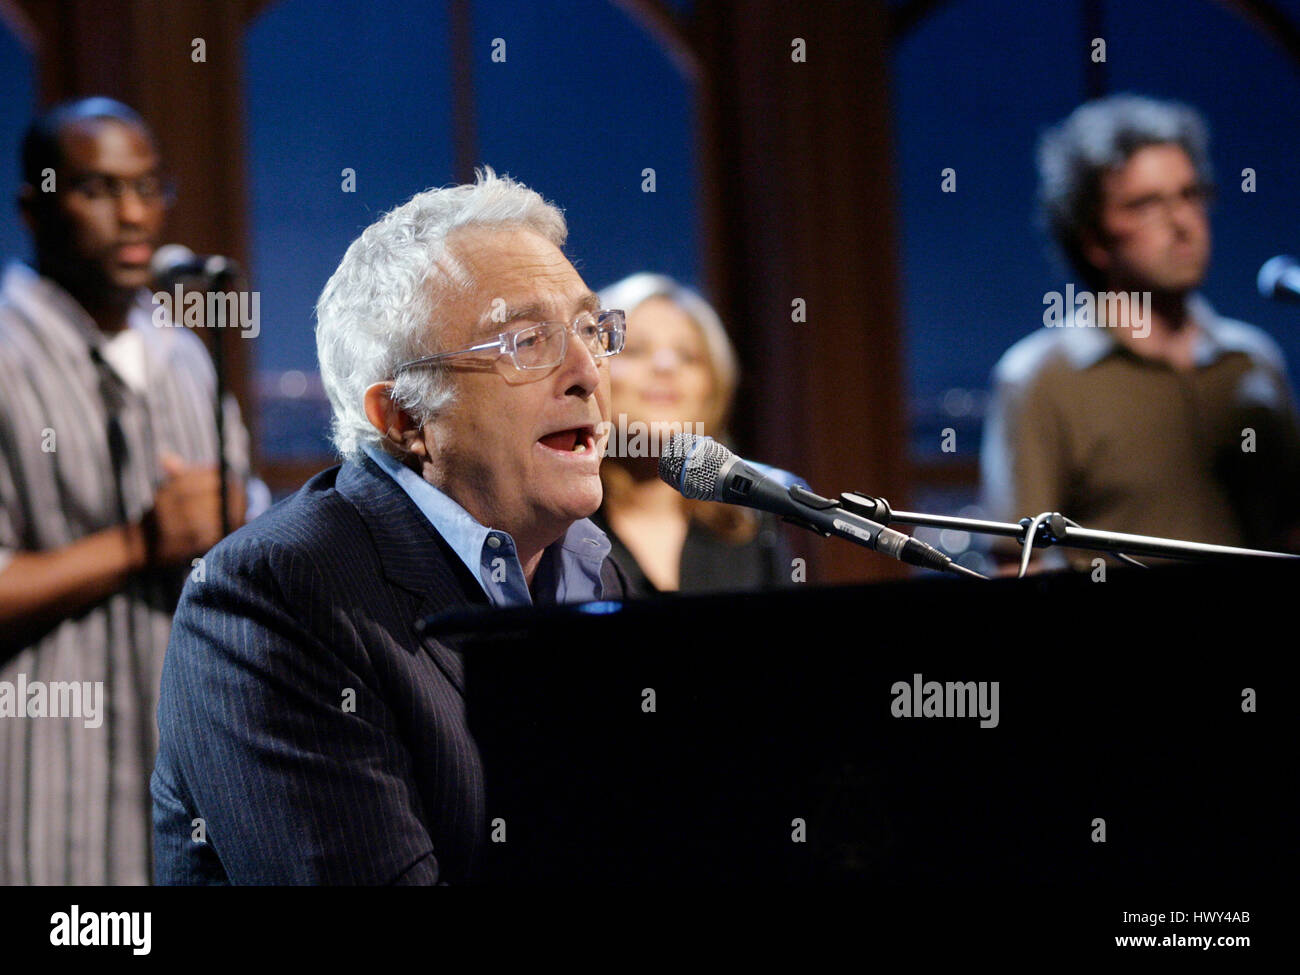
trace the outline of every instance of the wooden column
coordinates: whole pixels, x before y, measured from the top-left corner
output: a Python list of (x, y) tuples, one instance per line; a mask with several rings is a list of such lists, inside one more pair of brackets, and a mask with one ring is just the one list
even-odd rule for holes
[[(700, 91), (700, 136), (706, 264), (712, 289), (739, 346), (745, 373), (734, 427), (743, 447), (758, 457), (803, 474), (820, 494), (859, 489), (900, 504), (906, 499), (906, 380), (901, 348), (897, 226), (888, 86), (888, 23), (884, 5), (827, 1), (794, 4), (784, 0), (700, 0), (691, 30), (704, 65)], [(831, 582), (886, 578), (906, 571), (898, 563), (834, 540), (811, 539), (806, 551), (811, 578)], [(806, 302), (806, 323), (792, 322), (792, 301)], [(793, 60), (796, 38), (803, 39), (806, 61)]]

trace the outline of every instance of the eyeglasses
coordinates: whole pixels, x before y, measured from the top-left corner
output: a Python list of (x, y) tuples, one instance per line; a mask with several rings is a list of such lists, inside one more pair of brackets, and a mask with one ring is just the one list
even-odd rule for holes
[(570, 325), (563, 322), (540, 322), (515, 331), (501, 333), (493, 340), (465, 348), (426, 356), (401, 363), (394, 370), (394, 374), (411, 367), (423, 365), (461, 354), (490, 351), (511, 355), (516, 367), (521, 370), (549, 369), (562, 362), (567, 354), (567, 338), (570, 331), (579, 338), (595, 358), (602, 358), (617, 354), (623, 348), (626, 330), (626, 316), (623, 310), (600, 310), (593, 312), (583, 312)]
[(174, 197), (174, 188), (171, 182), (162, 176), (152, 174), (132, 180), (126, 180), (103, 173), (90, 173), (72, 180), (70, 188), (92, 202), (120, 201), (129, 187), (147, 205), (170, 204)]
[(1151, 223), (1162, 213), (1172, 214), (1178, 206), (1186, 206), (1204, 212), (1214, 200), (1215, 188), (1207, 183), (1197, 183), (1184, 188), (1181, 192), (1167, 195), (1153, 194), (1122, 204), (1119, 208), (1142, 223)]

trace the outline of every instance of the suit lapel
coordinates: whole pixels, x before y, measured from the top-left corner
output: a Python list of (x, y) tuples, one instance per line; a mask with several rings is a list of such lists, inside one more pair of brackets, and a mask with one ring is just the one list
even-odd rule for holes
[[(367, 456), (358, 463), (344, 463), (335, 482), (337, 491), (352, 502), (365, 522), (378, 551), (386, 579), (412, 596), (410, 623), (414, 632), (414, 621), (436, 612), (490, 604), (484, 591), (465, 565), (405, 492)], [(429, 636), (419, 640), (458, 691), (464, 695), (464, 664), (458, 651)]]

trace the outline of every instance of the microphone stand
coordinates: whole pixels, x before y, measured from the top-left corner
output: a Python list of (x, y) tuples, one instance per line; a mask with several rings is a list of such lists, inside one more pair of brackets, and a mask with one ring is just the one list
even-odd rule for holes
[(920, 539), (890, 530), (880, 521), (864, 517), (863, 513), (847, 508), (838, 500), (823, 498), (798, 484), (785, 488), (791, 498), (810, 509), (827, 513), (834, 512), (831, 523), (819, 525), (808, 518), (788, 513), (782, 515), (784, 521), (826, 537), (838, 537), (874, 551), (882, 552), (908, 564), (987, 581), (987, 577), (958, 563)]
[[(221, 512), (220, 519), (222, 537), (229, 535), (231, 530), (230, 489), (228, 482), (229, 465), (226, 454), (226, 429), (224, 403), (226, 388), (225, 354), (222, 329), (214, 329), (209, 351), (214, 371), (215, 398), (214, 411)], [(200, 272), (179, 274), (174, 278), (163, 280), (160, 284), (180, 285), (186, 291), (193, 290), (203, 295), (207, 308), (207, 294), (216, 290), (226, 282), (238, 283), (242, 273), (238, 265), (223, 258), (214, 258)]]
[(985, 520), (892, 510), (885, 499), (858, 493), (842, 493), (839, 498), (840, 507), (882, 524), (896, 523), (963, 530), (969, 532), (1015, 538), (1023, 547), (1019, 576), (1024, 577), (1034, 545), (1044, 549), (1053, 545), (1108, 552), (1129, 563), (1142, 566), (1127, 553), (1187, 560), (1300, 560), (1300, 555), (1132, 534), (1086, 529), (1058, 512), (1045, 512), (1015, 524)]
[[(221, 537), (226, 537), (231, 531), (229, 465), (226, 453), (226, 430), (224, 401), (226, 390), (224, 335), (222, 329), (215, 329), (212, 339), (211, 352), (215, 382), (215, 418), (221, 514)], [(220, 258), (212, 258), (199, 277), (202, 282), (205, 301), (208, 293), (215, 291), (226, 282), (238, 284), (241, 270), (235, 262)]]
[(224, 406), (225, 384), (224, 349), (223, 336), (219, 330), (213, 335), (212, 355), (215, 377), (215, 418), (217, 445), (221, 516), (221, 538), (230, 534), (231, 526), (228, 475), (228, 463), (226, 455), (226, 446)]

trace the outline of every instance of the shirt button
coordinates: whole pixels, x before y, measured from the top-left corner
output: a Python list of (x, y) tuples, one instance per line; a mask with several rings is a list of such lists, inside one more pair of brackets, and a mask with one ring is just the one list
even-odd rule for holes
[(495, 535), (489, 535), (487, 538), (487, 545), (494, 549), (499, 548), (501, 544), (501, 539)]

